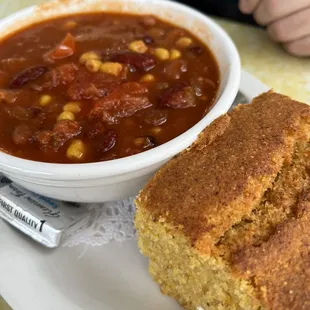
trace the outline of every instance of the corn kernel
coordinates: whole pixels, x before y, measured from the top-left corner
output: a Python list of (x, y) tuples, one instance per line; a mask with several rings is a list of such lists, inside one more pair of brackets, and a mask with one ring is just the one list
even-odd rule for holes
[(162, 128), (157, 126), (158, 127), (154, 127), (151, 129), (151, 133), (155, 135), (157, 135), (161, 133), (162, 132)]
[(179, 59), (182, 55), (180, 51), (176, 49), (172, 49), (170, 53), (170, 60), (174, 60)]
[(58, 121), (65, 120), (74, 120), (75, 118), (74, 114), (72, 112), (68, 111), (65, 111), (63, 112), (59, 115), (57, 119)]
[(143, 53), (147, 52), (148, 48), (145, 43), (141, 40), (137, 40), (135, 41), (134, 41), (129, 44), (129, 48), (131, 51), (139, 53)]
[(155, 145), (155, 141), (153, 137), (151, 136), (146, 136), (142, 137), (139, 137), (134, 140), (134, 142), (135, 146), (140, 147), (142, 147), (144, 149), (152, 147), (156, 146)]
[(176, 43), (178, 46), (183, 47), (189, 47), (193, 42), (191, 38), (187, 37), (183, 37), (179, 39)]
[(134, 144), (137, 146), (142, 146), (145, 142), (145, 138), (143, 137), (138, 137), (140, 138), (136, 138), (134, 141)]
[(85, 53), (80, 56), (79, 61), (81, 64), (85, 64), (87, 60), (95, 59), (96, 60), (100, 60), (100, 56), (95, 52), (91, 51)]
[(170, 53), (167, 49), (163, 48), (156, 48), (154, 51), (155, 56), (159, 59), (162, 60), (168, 60), (170, 57)]
[(145, 74), (145, 75), (141, 77), (140, 81), (146, 83), (152, 82), (156, 80), (155, 79), (154, 75), (150, 74)]
[(63, 108), (64, 111), (68, 111), (74, 113), (79, 113), (81, 111), (80, 104), (79, 102), (70, 102), (66, 104), (65, 104)]
[(93, 72), (97, 72), (99, 70), (102, 63), (100, 60), (94, 59), (90, 59), (85, 62), (85, 65), (88, 71)]
[(80, 160), (85, 155), (86, 149), (84, 144), (83, 141), (79, 140), (73, 140), (68, 148), (66, 153), (67, 157), (73, 160)]
[(70, 20), (65, 23), (63, 28), (66, 30), (70, 30), (76, 27), (77, 26), (77, 22), (73, 21), (74, 20)]
[(45, 106), (49, 104), (52, 100), (52, 97), (49, 95), (42, 95), (40, 98), (40, 104), (41, 106)]
[(107, 73), (112, 75), (117, 76), (119, 75), (123, 68), (122, 64), (115, 62), (106, 62), (101, 64), (100, 69), (102, 72)]

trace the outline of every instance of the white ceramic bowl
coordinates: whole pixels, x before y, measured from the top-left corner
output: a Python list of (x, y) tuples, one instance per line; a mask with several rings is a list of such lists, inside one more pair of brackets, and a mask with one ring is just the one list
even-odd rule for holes
[(171, 1), (157, 0), (61, 0), (22, 10), (0, 22), (0, 38), (32, 23), (58, 16), (82, 12), (105, 11), (130, 12), (138, 14), (153, 14), (163, 19), (185, 28), (197, 36), (210, 47), (218, 62), (220, 69), (220, 86), (216, 103), (212, 109), (200, 122), (183, 134), (165, 144), (143, 153), (125, 158), (104, 162), (84, 164), (54, 164), (37, 162), (22, 159), (0, 152), (0, 171), (17, 183), (32, 191), (55, 198), (63, 200), (82, 202), (101, 202), (122, 199), (135, 195), (158, 169), (172, 157), (189, 146), (203, 129), (216, 118), (227, 111), (231, 105), (238, 90), (240, 80), (241, 68), (238, 53), (233, 43), (226, 33), (208, 17), (186, 6)]

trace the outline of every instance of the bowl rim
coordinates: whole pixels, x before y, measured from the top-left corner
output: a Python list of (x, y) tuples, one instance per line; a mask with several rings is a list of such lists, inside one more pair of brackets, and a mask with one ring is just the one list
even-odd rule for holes
[[(134, 155), (122, 158), (101, 162), (68, 164), (40, 162), (17, 157), (4, 152), (0, 151), (0, 170), (5, 173), (16, 174), (26, 177), (31, 175), (42, 179), (51, 180), (71, 180), (94, 179), (115, 176), (139, 170), (157, 164), (170, 158), (176, 155), (188, 147), (197, 137), (202, 130), (214, 119), (227, 112), (232, 102), (231, 97), (235, 98), (239, 88), (241, 73), (241, 63), (238, 51), (232, 40), (222, 28), (208, 16), (184, 4), (166, 0), (160, 0), (172, 8), (176, 8), (186, 15), (190, 15), (204, 21), (205, 24), (210, 28), (212, 33), (216, 33), (217, 40), (221, 41), (221, 45), (228, 53), (231, 62), (228, 70), (227, 84), (211, 109), (199, 122), (182, 134), (171, 140), (153, 149)], [(18, 11), (0, 21), (0, 25), (4, 24), (9, 21), (16, 19), (24, 15), (28, 15), (36, 9), (39, 5), (34, 5)], [(139, 0), (139, 2), (146, 2), (149, 0)], [(129, 0), (135, 2), (138, 0)]]

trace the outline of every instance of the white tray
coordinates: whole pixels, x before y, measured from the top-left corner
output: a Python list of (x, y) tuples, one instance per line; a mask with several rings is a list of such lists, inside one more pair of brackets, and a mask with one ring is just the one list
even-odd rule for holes
[[(174, 310), (181, 309), (174, 300), (161, 294), (158, 287), (152, 280), (148, 274), (147, 267), (147, 259), (139, 253), (135, 240), (119, 243), (115, 242), (101, 247), (88, 247), (82, 246), (70, 248), (59, 248), (55, 250), (46, 249), (31, 240), (0, 220), (0, 293), (14, 310), (134, 310)], [(239, 98), (249, 101), (258, 94), (268, 90), (266, 86), (249, 74), (243, 71), (241, 82)]]

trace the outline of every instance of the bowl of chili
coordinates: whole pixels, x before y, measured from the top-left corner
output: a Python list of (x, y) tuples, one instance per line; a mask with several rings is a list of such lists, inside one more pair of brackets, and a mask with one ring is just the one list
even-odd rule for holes
[(228, 35), (208, 17), (186, 6), (171, 1), (125, 0), (75, 0), (63, 1), (59, 0), (23, 10), (5, 19), (0, 22), (0, 171), (17, 183), (35, 192), (61, 200), (84, 202), (97, 202), (121, 199), (135, 195), (158, 169), (170, 159), (191, 145), (206, 126), (229, 109), (239, 88), (241, 67), (237, 50)]

